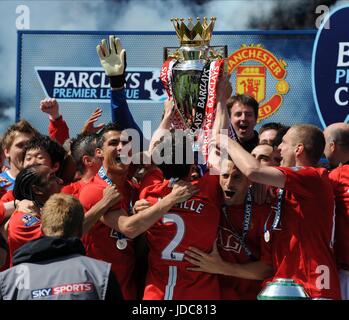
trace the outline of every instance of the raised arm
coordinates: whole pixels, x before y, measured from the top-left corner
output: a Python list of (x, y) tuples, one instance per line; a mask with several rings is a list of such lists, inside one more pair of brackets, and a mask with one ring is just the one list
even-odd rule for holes
[(194, 193), (198, 192), (198, 188), (193, 186), (188, 182), (180, 181), (175, 183), (173, 187), (172, 192), (160, 200), (152, 206), (129, 217), (125, 212), (109, 212), (101, 218), (102, 222), (112, 228), (122, 233), (129, 238), (134, 238), (147, 230), (176, 204), (188, 200)]
[(48, 132), (51, 139), (55, 140), (62, 145), (69, 137), (69, 129), (65, 121), (60, 114), (59, 109), (59, 105), (56, 99), (52, 98), (47, 98), (49, 99), (44, 99), (40, 101), (40, 109), (43, 113), (47, 113), (49, 119)]
[(215, 121), (212, 130), (212, 136), (214, 139), (216, 135), (220, 133), (222, 129), (228, 129), (229, 121), (229, 116), (228, 111), (226, 105), (227, 98), (231, 95), (232, 90), (231, 85), (229, 82), (228, 76), (224, 73), (219, 79), (217, 86), (217, 101)]
[(240, 144), (224, 135), (220, 134), (218, 140), (217, 138), (219, 148), (226, 151), (229, 155), (235, 164), (245, 176), (247, 176), (250, 181), (282, 188), (285, 187), (286, 177), (281, 171), (276, 168), (272, 167), (261, 166), (258, 160), (253, 157), (252, 155), (242, 148)]
[(227, 75), (225, 74), (220, 76), (217, 86), (217, 103), (216, 110), (215, 119), (209, 144), (209, 152), (208, 161), (210, 169), (215, 171), (211, 171), (211, 173), (220, 174), (220, 165), (221, 159), (218, 151), (216, 147), (217, 143), (216, 138), (222, 131), (228, 129), (229, 122), (229, 117), (226, 105), (227, 97), (231, 95), (231, 86), (228, 79)]
[(143, 134), (134, 119), (129, 109), (125, 95), (124, 89), (125, 79), (125, 73), (127, 65), (126, 58), (126, 51), (122, 46), (119, 38), (111, 35), (109, 37), (109, 45), (107, 44), (107, 40), (104, 38), (96, 48), (101, 64), (107, 76), (109, 77), (111, 89), (111, 106), (112, 122), (118, 122), (125, 129), (131, 128), (137, 130), (140, 136), (141, 144), (143, 140)]
[(164, 111), (163, 118), (159, 126), (153, 134), (153, 135), (150, 142), (149, 149), (148, 149), (150, 156), (152, 153), (152, 151), (155, 145), (163, 135), (165, 130), (169, 130), (170, 129), (171, 121), (171, 116), (173, 112), (173, 99), (171, 98), (172, 99), (167, 99), (164, 103)]
[(95, 126), (95, 124), (101, 116), (102, 114), (102, 109), (98, 107), (96, 109), (85, 122), (83, 127), (81, 131), (82, 134), (96, 133), (104, 127), (104, 123), (99, 124)]

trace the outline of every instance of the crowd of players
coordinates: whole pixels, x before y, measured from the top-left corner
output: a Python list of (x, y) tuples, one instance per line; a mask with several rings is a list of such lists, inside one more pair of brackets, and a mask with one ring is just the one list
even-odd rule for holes
[[(349, 125), (344, 123), (333, 124), (322, 131), (313, 125), (300, 124), (289, 127), (276, 123), (263, 124), (258, 134), (254, 129), (258, 115), (258, 102), (248, 95), (232, 95), (227, 78), (222, 75), (217, 86), (216, 118), (213, 133), (216, 145), (212, 162), (205, 166), (194, 163), (189, 137), (171, 129), (172, 101), (166, 101), (163, 118), (147, 149), (142, 142), (138, 159), (161, 157), (164, 162), (124, 161), (126, 155), (133, 159), (129, 146), (135, 142), (126, 137), (125, 129), (135, 129), (143, 142), (143, 137), (128, 108), (124, 93), (126, 56), (118, 38), (110, 37), (109, 44), (104, 39), (96, 49), (111, 85), (112, 122), (106, 125), (95, 125), (103, 111), (97, 108), (76, 137), (70, 139), (68, 126), (59, 111), (56, 99), (43, 99), (39, 107), (49, 117), (48, 136), (40, 133), (25, 120), (13, 124), (2, 135), (1, 145), (0, 204), (1, 240), (0, 253), (0, 299), (107, 299), (184, 300), (255, 299), (266, 283), (278, 278), (293, 279), (303, 286), (312, 299), (349, 299), (349, 293), (349, 160)], [(230, 122), (238, 139), (230, 139), (220, 131), (227, 128)], [(183, 157), (180, 163), (175, 161), (179, 149)], [(322, 159), (323, 155), (327, 158), (327, 167)]]

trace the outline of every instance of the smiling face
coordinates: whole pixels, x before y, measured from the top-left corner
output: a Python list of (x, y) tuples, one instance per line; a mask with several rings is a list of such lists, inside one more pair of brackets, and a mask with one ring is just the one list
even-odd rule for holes
[(23, 167), (26, 167), (35, 164), (41, 164), (50, 167), (52, 166), (52, 163), (50, 155), (44, 150), (40, 148), (36, 149), (31, 149), (27, 150), (25, 154), (23, 163)]
[(20, 170), (22, 166), (22, 162), (24, 150), (24, 147), (33, 136), (32, 134), (22, 133), (18, 132), (11, 145), (9, 149), (4, 149), (5, 156), (10, 159), (10, 165)]
[(229, 205), (236, 204), (240, 204), (244, 202), (244, 201), (249, 184), (249, 182), (246, 176), (244, 176), (231, 160), (223, 160), (222, 162), (220, 180), (220, 185), (222, 189), (224, 197), (225, 204)]
[[(103, 157), (103, 165), (105, 169), (109, 172), (118, 173), (126, 173), (129, 166), (130, 165), (125, 163), (127, 159), (127, 155), (125, 151), (126, 145), (129, 146), (129, 141), (122, 141), (121, 131), (109, 131), (104, 134), (104, 141), (102, 149), (97, 149), (97, 154)], [(131, 147), (128, 152), (128, 156), (131, 156)]]
[(237, 101), (232, 105), (231, 112), (231, 122), (236, 133), (241, 141), (248, 141), (254, 137), (254, 128), (256, 124), (257, 119), (253, 108), (247, 105), (242, 104), (241, 102)]

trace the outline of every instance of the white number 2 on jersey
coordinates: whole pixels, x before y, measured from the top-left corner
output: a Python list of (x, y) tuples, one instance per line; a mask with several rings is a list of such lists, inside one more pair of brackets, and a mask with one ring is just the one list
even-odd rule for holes
[(162, 252), (161, 258), (167, 260), (183, 261), (184, 254), (183, 253), (179, 253), (174, 251), (179, 244), (183, 238), (185, 230), (185, 226), (184, 221), (179, 215), (171, 213), (167, 214), (165, 214), (162, 219), (163, 224), (170, 222), (176, 223), (177, 231), (175, 235), (175, 236), (172, 240), (165, 248)]

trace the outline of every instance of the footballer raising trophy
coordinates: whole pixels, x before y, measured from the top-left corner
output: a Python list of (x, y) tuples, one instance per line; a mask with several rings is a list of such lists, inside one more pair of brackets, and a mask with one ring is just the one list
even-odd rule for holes
[(177, 35), (180, 41), (180, 47), (170, 51), (171, 48), (165, 48), (165, 61), (162, 67), (160, 76), (169, 97), (173, 99), (175, 112), (173, 114), (171, 121), (172, 127), (179, 129), (188, 130), (189, 134), (197, 138), (199, 133), (204, 135), (202, 152), (204, 156), (207, 157), (208, 151), (208, 141), (211, 128), (212, 130), (215, 115), (216, 95), (216, 87), (219, 75), (224, 72), (224, 57), (226, 57), (226, 46), (221, 48), (221, 52), (216, 51), (214, 48), (209, 46), (216, 18), (212, 17), (209, 22), (204, 16), (203, 21), (198, 17), (195, 24), (192, 18), (188, 18), (188, 24), (185, 23), (185, 19), (180, 19), (176, 18), (172, 19)]

